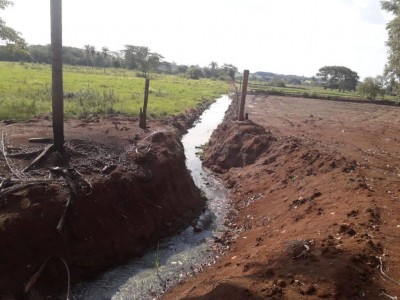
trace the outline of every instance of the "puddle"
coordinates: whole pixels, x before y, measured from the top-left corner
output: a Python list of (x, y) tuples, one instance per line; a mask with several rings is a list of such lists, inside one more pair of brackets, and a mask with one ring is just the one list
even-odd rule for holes
[(91, 299), (95, 300), (106, 299), (153, 299), (161, 295), (169, 287), (174, 285), (187, 276), (191, 275), (213, 255), (210, 245), (214, 242), (212, 237), (225, 229), (223, 224), (228, 210), (228, 194), (225, 188), (211, 175), (202, 168), (200, 158), (195, 154), (199, 151), (198, 147), (206, 143), (215, 129), (222, 120), (231, 101), (228, 96), (222, 96), (206, 110), (195, 124), (182, 139), (187, 160), (186, 164), (191, 173), (195, 183), (205, 194), (208, 199), (206, 211), (199, 217), (204, 229), (200, 232), (194, 232), (192, 225), (176, 236), (161, 241), (156, 249), (150, 250), (142, 257), (108, 271), (92, 282), (81, 283), (72, 290), (76, 299)]

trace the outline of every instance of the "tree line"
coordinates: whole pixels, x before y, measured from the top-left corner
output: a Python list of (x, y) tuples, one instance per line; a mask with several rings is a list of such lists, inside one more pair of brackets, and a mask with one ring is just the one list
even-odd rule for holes
[[(236, 67), (231, 64), (224, 64), (220, 66), (213, 60), (208, 66), (202, 67), (195, 65), (180, 65), (174, 62), (165, 61), (163, 56), (159, 53), (153, 52), (146, 46), (125, 45), (124, 49), (120, 51), (111, 51), (106, 47), (102, 47), (99, 51), (93, 46), (88, 44), (81, 48), (63, 46), (63, 63), (76, 66), (87, 66), (97, 68), (124, 68), (132, 70), (137, 70), (143, 77), (147, 77), (149, 72), (155, 72), (169, 74), (185, 74), (192, 79), (208, 78), (223, 79), (233, 78), (238, 71)], [(51, 64), (51, 45), (32, 45), (26, 46), (25, 51), (10, 51), (8, 46), (2, 45), (0, 48), (0, 61), (26, 62)]]
[[(87, 66), (105, 69), (110, 67), (117, 68), (125, 68), (139, 71), (143, 77), (147, 77), (149, 72), (155, 72), (171, 74), (185, 74), (192, 79), (199, 79), (203, 77), (219, 79), (233, 79), (237, 72), (237, 68), (230, 64), (225, 64), (219, 67), (217, 63), (213, 61), (207, 67), (202, 67), (195, 65), (188, 66), (164, 61), (161, 54), (151, 51), (148, 47), (144, 46), (125, 45), (124, 49), (120, 51), (110, 51), (108, 47), (103, 47), (99, 51), (92, 45), (86, 44), (83, 48), (70, 47), (66, 46), (62, 46), (62, 58), (64, 64), (82, 66)], [(0, 61), (25, 62), (51, 64), (52, 60), (51, 45), (27, 45), (25, 41), (20, 34), (10, 27), (0, 17)], [(11, 0), (0, 0), (0, 9), (4, 9), (13, 4)]]

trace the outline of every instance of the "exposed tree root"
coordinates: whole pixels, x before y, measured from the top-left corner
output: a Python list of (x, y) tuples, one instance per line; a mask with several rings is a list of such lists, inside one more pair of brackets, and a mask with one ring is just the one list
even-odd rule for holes
[(18, 178), (22, 178), (24, 176), (22, 176), (13, 169), (8, 159), (7, 155), (7, 151), (5, 145), (4, 132), (3, 130), (2, 135), (0, 149), (5, 160), (7, 166), (11, 172), (12, 172), (14, 176)]
[(45, 147), (45, 148), (40, 155), (35, 158), (30, 165), (26, 167), (23, 171), (26, 172), (33, 168), (36, 164), (42, 160), (47, 154), (51, 153), (54, 149), (54, 145), (52, 144)]
[(64, 265), (66, 270), (67, 276), (67, 291), (66, 300), (76, 299), (71, 295), (70, 286), (71, 288), (70, 271), (67, 263), (63, 258), (59, 257), (48, 257), (38, 270), (30, 279), (27, 284), (26, 284), (24, 289), (25, 293), (28, 293), (36, 283), (38, 279), (39, 279), (45, 268), (50, 259), (57, 259), (61, 261)]
[(22, 190), (33, 186), (42, 185), (48, 185), (48, 182), (44, 181), (40, 181), (32, 182), (28, 181), (28, 182), (23, 183), (12, 186), (13, 187), (6, 188), (0, 191), (0, 199), (3, 197), (8, 195)]

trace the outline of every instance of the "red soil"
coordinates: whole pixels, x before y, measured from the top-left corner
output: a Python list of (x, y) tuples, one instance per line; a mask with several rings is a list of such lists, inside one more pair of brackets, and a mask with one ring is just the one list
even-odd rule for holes
[(218, 240), (229, 245), (229, 250), (214, 266), (170, 290), (162, 299), (384, 299), (400, 294), (400, 187), (400, 108), (368, 104), (345, 103), (319, 100), (257, 95), (248, 97), (246, 110), (249, 114), (251, 121), (238, 122), (233, 120), (235, 115), (232, 111), (213, 136), (205, 157), (205, 165), (216, 172), (231, 191), (232, 203), (238, 213), (231, 219), (231, 229), (238, 237), (233, 241)]

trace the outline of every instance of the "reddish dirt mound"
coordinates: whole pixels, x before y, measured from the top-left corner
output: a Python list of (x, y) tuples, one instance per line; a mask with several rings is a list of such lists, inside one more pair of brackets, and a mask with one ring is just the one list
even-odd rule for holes
[[(230, 250), (215, 266), (169, 291), (163, 299), (381, 299), (400, 296), (400, 260), (400, 192), (399, 185), (400, 169), (399, 108), (373, 105), (281, 97), (249, 96), (246, 108), (251, 120), (259, 124), (276, 137), (263, 152), (256, 156), (254, 163), (242, 166), (233, 159), (225, 162), (223, 173), (218, 175), (231, 190), (232, 203), (238, 212), (228, 222), (237, 237), (233, 242), (221, 240), (223, 244), (228, 243)], [(224, 150), (212, 144), (206, 152), (207, 165), (222, 170), (217, 155)], [(229, 134), (223, 132), (215, 133), (218, 143), (227, 145), (225, 138), (232, 141), (233, 131)], [(229, 117), (219, 129), (230, 132)], [(242, 158), (243, 147), (232, 146)]]
[(207, 145), (208, 150), (205, 154), (204, 166), (210, 168), (213, 172), (222, 173), (227, 171), (233, 167), (243, 167), (254, 163), (262, 153), (267, 152), (272, 142), (276, 140), (271, 134), (271, 132), (266, 132), (263, 127), (251, 121), (228, 121), (219, 126)]
[[(155, 244), (162, 238), (175, 232), (193, 220), (204, 206), (204, 201), (186, 168), (183, 147), (177, 135), (173, 132), (130, 130), (130, 137), (121, 138), (126, 131), (116, 127), (124, 127), (123, 121), (116, 124), (111, 122), (101, 124), (106, 132), (93, 131), (89, 129), (99, 123), (89, 124), (78, 128), (76, 135), (87, 135), (85, 140), (70, 139), (63, 155), (55, 153), (49, 155), (29, 172), (20, 172), (44, 147), (16, 147), (35, 130), (25, 130), (22, 124), (6, 125), (7, 138), (9, 162), (16, 174), (9, 184), (5, 178), (10, 172), (4, 159), (0, 160), (0, 172), (1, 194), (16, 185), (30, 182), (34, 185), (0, 196), (0, 298), (10, 293), (23, 299), (23, 287), (48, 257), (61, 257), (66, 261), (70, 269), (73, 282), (87, 278), (107, 268), (143, 253), (145, 249)], [(65, 266), (59, 261), (51, 260), (39, 280), (34, 292), (46, 296), (52, 291), (64, 291), (66, 284)], [(71, 203), (61, 230), (56, 230), (66, 206), (68, 197)], [(73, 181), (60, 178), (61, 171), (48, 171), (55, 165), (59, 165)], [(92, 187), (91, 194), (86, 196), (90, 183)], [(51, 172), (54, 178), (47, 179)], [(117, 135), (111, 138), (114, 131)]]

